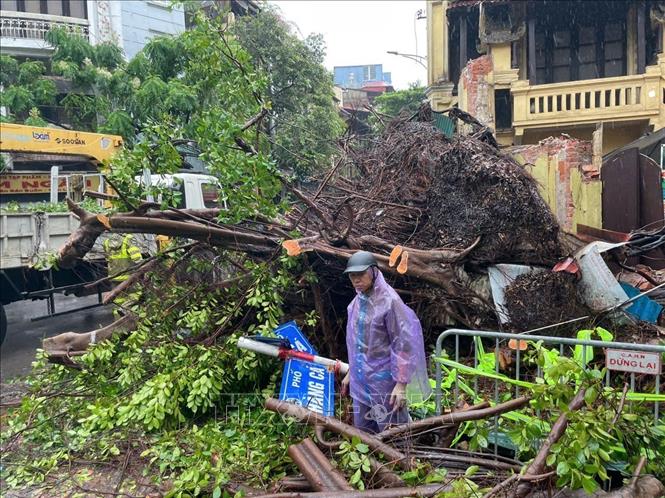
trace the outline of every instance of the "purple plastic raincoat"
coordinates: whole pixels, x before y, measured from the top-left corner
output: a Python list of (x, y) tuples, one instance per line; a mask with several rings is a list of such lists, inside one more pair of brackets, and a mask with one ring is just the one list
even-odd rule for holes
[(374, 267), (375, 279), (373, 287), (367, 294), (358, 293), (348, 307), (348, 317), (346, 337), (350, 371), (350, 394), (353, 399), (370, 407), (387, 401), (396, 383), (408, 383), (406, 391), (408, 402), (417, 402), (428, 397), (431, 392), (429, 385), (421, 325), (414, 311), (405, 304), (395, 291), (385, 280), (381, 272)]

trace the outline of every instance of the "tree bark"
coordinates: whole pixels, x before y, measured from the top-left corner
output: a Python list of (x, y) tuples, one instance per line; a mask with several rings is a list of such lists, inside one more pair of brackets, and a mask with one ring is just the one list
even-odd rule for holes
[(490, 407), (481, 409), (460, 411), (428, 418), (414, 422), (397, 426), (386, 430), (377, 435), (380, 440), (386, 441), (399, 436), (410, 434), (427, 429), (439, 426), (453, 426), (465, 421), (480, 420), (518, 409), (528, 404), (531, 398), (527, 397), (521, 397)]
[[(583, 406), (586, 389), (581, 388), (568, 406), (568, 412), (562, 412), (554, 424), (549, 434), (541, 446), (539, 452), (524, 473), (524, 478), (528, 478), (535, 475), (543, 474), (546, 464), (546, 460), (551, 448), (565, 433), (568, 423), (568, 413), (579, 409)], [(525, 498), (529, 493), (533, 485), (533, 481), (522, 481), (518, 486), (515, 494), (515, 498)]]
[(128, 314), (106, 326), (89, 332), (83, 333), (66, 332), (50, 338), (43, 339), (43, 348), (49, 356), (67, 356), (75, 352), (84, 352), (91, 343), (100, 342), (109, 338), (117, 332), (131, 330), (136, 324), (136, 315)]
[(372, 450), (383, 454), (386, 459), (405, 470), (412, 470), (413, 466), (413, 462), (402, 453), (373, 436), (354, 427), (348, 425), (338, 420), (331, 417), (326, 417), (305, 408), (297, 406), (291, 403), (277, 400), (272, 398), (268, 398), (265, 403), (266, 409), (295, 418), (300, 421), (312, 425), (323, 425), (326, 429), (339, 434), (344, 434), (350, 437), (357, 437)]

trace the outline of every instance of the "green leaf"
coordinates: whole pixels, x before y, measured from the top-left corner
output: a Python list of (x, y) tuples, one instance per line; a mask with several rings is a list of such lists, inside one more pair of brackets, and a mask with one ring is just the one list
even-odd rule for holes
[(467, 477), (471, 477), (477, 473), (479, 469), (479, 466), (477, 465), (472, 465), (466, 469), (464, 476)]
[(589, 477), (585, 477), (582, 481), (582, 486), (585, 491), (589, 494), (592, 494), (598, 487), (598, 486), (597, 482), (593, 479)]
[(584, 395), (584, 399), (587, 405), (591, 405), (594, 403), (598, 396), (598, 390), (593, 386), (592, 386), (588, 388), (587, 389)]
[(557, 475), (562, 476), (567, 474), (570, 472), (570, 468), (567, 462), (565, 461), (561, 461), (557, 466), (557, 467), (556, 471)]
[(356, 444), (355, 449), (359, 452), (364, 454), (369, 452), (369, 448), (366, 444), (362, 443), (358, 443), (360, 444)]
[(212, 496), (212, 498), (220, 498), (222, 493), (221, 489), (218, 485), (213, 491)]

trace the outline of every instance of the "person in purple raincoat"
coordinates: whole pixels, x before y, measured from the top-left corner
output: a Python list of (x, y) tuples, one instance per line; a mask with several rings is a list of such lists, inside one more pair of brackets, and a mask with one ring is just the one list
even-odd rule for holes
[(354, 425), (363, 431), (376, 433), (383, 431), (387, 426), (405, 423), (410, 420), (406, 405), (408, 400), (421, 400), (430, 395), (421, 325), (413, 310), (406, 305), (395, 291), (385, 280), (373, 255), (365, 251), (358, 251), (349, 260), (344, 273), (348, 275), (357, 294), (348, 307), (348, 317), (346, 337), (349, 361), (349, 371), (342, 382), (342, 395), (350, 389), (354, 407)]

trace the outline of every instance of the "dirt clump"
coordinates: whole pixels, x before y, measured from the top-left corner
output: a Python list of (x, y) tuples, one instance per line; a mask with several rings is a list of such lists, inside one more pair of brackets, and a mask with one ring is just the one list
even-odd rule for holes
[[(505, 305), (509, 315), (511, 327), (518, 331), (525, 331), (540, 327), (559, 323), (564, 321), (589, 315), (590, 311), (583, 303), (580, 297), (575, 284), (575, 276), (561, 272), (546, 272), (538, 273), (532, 272), (517, 277), (505, 290)], [(579, 330), (579, 323), (574, 326)]]

